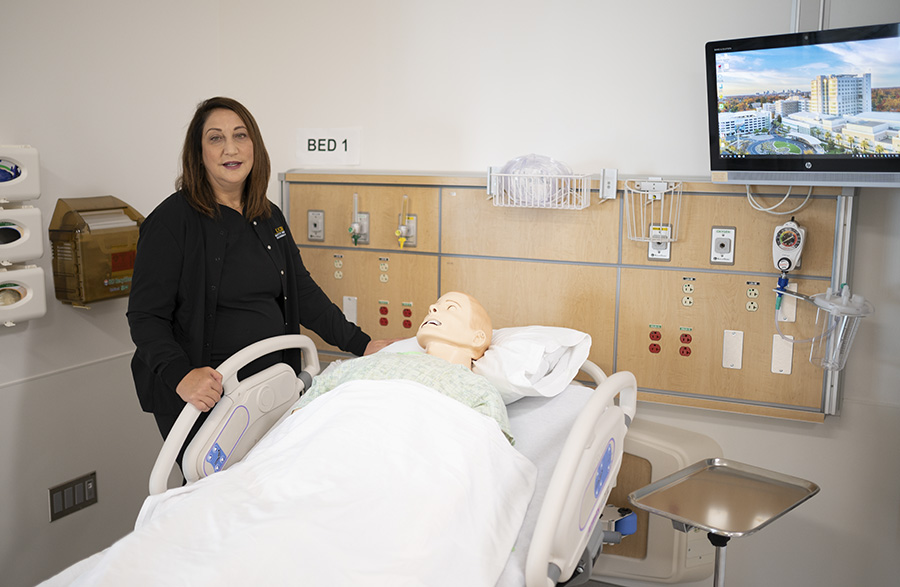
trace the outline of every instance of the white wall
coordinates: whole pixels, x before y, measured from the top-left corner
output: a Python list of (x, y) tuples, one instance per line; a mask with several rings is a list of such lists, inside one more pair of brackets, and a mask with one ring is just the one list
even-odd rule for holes
[[(295, 133), (299, 127), (363, 127), (362, 170), (476, 171), (531, 151), (554, 156), (582, 173), (613, 166), (625, 175), (707, 176), (703, 44), (712, 39), (789, 32), (790, 1), (701, 0), (630, 2), (591, 0), (386, 1), (264, 0), (249, 4), (235, 0), (161, 1), (146, 4), (101, 0), (41, 0), (5, 4), (0, 49), (7, 66), (0, 92), (0, 143), (36, 145), (41, 154), (43, 195), (37, 203), (48, 220), (58, 198), (113, 194), (146, 214), (172, 190), (183, 131), (198, 100), (220, 93), (243, 101), (258, 116), (276, 173), (295, 167)], [(815, 425), (641, 404), (642, 415), (712, 435), (730, 458), (810, 479), (823, 486), (821, 494), (758, 534), (733, 541), (728, 550), (728, 585), (736, 587), (764, 584), (843, 586), (891, 584), (900, 573), (900, 464), (892, 452), (900, 443), (900, 380), (895, 338), (900, 325), (900, 229), (900, 190), (866, 190), (860, 202), (854, 288), (876, 304), (876, 317), (864, 320), (847, 369), (843, 415)], [(101, 302), (88, 312), (65, 306), (50, 297), (46, 317), (0, 333), (0, 495), (0, 570), (7, 585), (29, 585), (109, 543), (130, 528), (145, 492), (147, 475), (160, 442), (151, 417), (140, 412), (127, 369), (131, 345), (124, 318), (125, 300)], [(49, 525), (46, 488), (93, 470), (98, 471), (99, 504)], [(900, 21), (900, 7), (895, 0), (832, 0), (831, 27)], [(52, 292), (49, 251), (40, 261)], [(269, 196), (277, 201), (280, 189), (273, 177)]]

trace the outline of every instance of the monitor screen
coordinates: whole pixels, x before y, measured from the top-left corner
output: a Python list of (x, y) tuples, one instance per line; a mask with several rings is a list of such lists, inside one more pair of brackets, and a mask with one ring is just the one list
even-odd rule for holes
[(726, 183), (900, 187), (900, 24), (891, 24), (711, 42), (706, 45), (710, 162), (713, 181)]

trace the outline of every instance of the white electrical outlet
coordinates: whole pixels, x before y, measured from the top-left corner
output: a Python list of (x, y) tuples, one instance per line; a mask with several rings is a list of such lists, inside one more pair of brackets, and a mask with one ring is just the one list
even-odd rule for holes
[(711, 242), (710, 263), (724, 265), (734, 265), (736, 227), (730, 227), (714, 226), (712, 229)]

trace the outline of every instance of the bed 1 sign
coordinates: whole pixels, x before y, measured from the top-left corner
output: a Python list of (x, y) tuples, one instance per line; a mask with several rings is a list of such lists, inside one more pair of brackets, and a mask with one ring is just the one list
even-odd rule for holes
[(360, 165), (361, 128), (306, 128), (297, 130), (297, 161), (300, 166)]

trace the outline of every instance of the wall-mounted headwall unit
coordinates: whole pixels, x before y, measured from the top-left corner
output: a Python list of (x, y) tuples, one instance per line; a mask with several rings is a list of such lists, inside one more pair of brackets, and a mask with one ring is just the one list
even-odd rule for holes
[[(784, 299), (776, 321), (776, 286), (779, 275), (773, 264), (773, 230), (786, 219), (753, 210), (742, 187), (683, 180), (678, 241), (662, 243), (629, 240), (623, 225), (623, 178), (617, 199), (601, 201), (594, 184), (590, 205), (581, 211), (495, 207), (486, 195), (486, 177), (463, 176), (346, 174), (290, 172), (282, 175), (285, 212), (307, 268), (333, 301), (374, 338), (412, 337), (432, 301), (445, 291), (460, 290), (476, 296), (490, 312), (495, 328), (536, 324), (572, 327), (592, 334), (591, 359), (608, 372), (627, 369), (637, 375), (642, 400), (818, 422), (834, 411), (839, 379), (808, 362), (810, 345), (785, 341), (779, 333), (799, 341), (815, 334), (815, 309), (806, 302)], [(833, 188), (815, 188), (808, 204), (793, 216), (807, 230), (801, 269), (790, 273), (790, 286), (805, 294), (818, 293), (846, 278), (849, 196)], [(775, 204), (788, 188), (772, 187), (755, 196), (759, 202)], [(364, 217), (367, 242), (353, 240), (350, 225)], [(414, 245), (400, 243), (398, 232), (403, 223), (413, 228)], [(786, 205), (795, 206), (802, 198), (791, 197)]]

